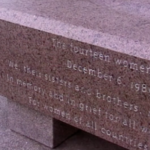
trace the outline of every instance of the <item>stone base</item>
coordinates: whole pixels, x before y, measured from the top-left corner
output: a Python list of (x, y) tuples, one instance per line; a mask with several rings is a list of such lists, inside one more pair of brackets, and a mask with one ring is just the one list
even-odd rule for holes
[(8, 123), (7, 110), (7, 98), (6, 98), (2, 96), (0, 96), (0, 128), (3, 129), (7, 129), (8, 127)]
[(50, 117), (45, 116), (38, 112), (25, 107), (15, 102), (8, 100), (8, 115), (9, 113), (8, 117), (9, 127), (11, 130), (21, 134), (27, 137), (43, 144), (51, 148), (53, 148), (57, 146), (64, 141), (73, 134), (77, 132), (77, 129), (64, 123), (54, 119)]

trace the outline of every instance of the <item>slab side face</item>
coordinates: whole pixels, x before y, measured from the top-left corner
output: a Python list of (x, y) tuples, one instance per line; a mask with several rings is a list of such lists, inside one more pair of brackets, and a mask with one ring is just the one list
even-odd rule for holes
[(149, 135), (150, 106), (149, 102), (150, 92), (150, 83), (149, 79), (150, 75), (150, 61), (131, 56), (88, 44), (76, 41), (59, 36), (10, 23), (4, 21), (0, 21), (0, 76), (0, 93), (10, 99), (50, 116), (102, 138), (117, 144), (123, 147), (134, 150), (150, 150)]

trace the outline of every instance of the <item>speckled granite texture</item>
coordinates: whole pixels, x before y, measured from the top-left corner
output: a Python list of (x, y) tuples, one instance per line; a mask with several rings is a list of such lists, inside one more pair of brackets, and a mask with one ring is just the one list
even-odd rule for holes
[(106, 0), (101, 1), (79, 0), (75, 1), (63, 0), (63, 2), (59, 0), (45, 0), (39, 1), (31, 0), (28, 2), (21, 0), (4, 1), (0, 0), (0, 85), (1, 83), (0, 93), (9, 99), (20, 103), (26, 106), (76, 127), (131, 150), (150, 150), (149, 132), (150, 106), (149, 102), (150, 90), (150, 48), (149, 43), (150, 39), (149, 32), (150, 26), (149, 13), (150, 3), (148, 0), (140, 1)]

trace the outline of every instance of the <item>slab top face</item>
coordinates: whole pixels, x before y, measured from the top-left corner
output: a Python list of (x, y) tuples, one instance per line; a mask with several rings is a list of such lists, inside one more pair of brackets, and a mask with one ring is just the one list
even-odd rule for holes
[(138, 1), (103, 1), (100, 4), (98, 0), (92, 1), (84, 1), (55, 0), (49, 0), (37, 1), (31, 0), (28, 2), (21, 0), (4, 1), (0, 0), (0, 91), (1, 95), (5, 96), (26, 106), (34, 109), (46, 115), (48, 115), (102, 138), (117, 144), (125, 148), (133, 150), (150, 150), (150, 105), (149, 101), (150, 97), (150, 48), (149, 43), (150, 39), (149, 30), (150, 27), (149, 14), (145, 11), (149, 11), (150, 4), (146, 0), (142, 2)]

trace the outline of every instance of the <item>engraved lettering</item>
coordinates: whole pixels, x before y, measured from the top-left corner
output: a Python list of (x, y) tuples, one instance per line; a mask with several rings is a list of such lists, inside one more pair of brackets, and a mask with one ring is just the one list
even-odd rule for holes
[(70, 45), (70, 50), (72, 53), (81, 55), (89, 57), (87, 56), (89, 56), (95, 59), (107, 62), (110, 62), (111, 59), (110, 56), (101, 52), (90, 49), (86, 49), (78, 47), (79, 46), (74, 46), (72, 42)]
[(127, 110), (134, 111), (134, 112), (138, 112), (138, 106), (136, 104), (132, 104), (128, 102), (122, 100), (118, 97), (115, 97), (108, 95), (103, 94), (98, 91), (100, 90), (96, 90), (96, 98), (97, 98), (106, 102), (115, 106), (118, 106)]
[[(86, 73), (91, 76), (96, 76), (101, 79), (103, 79), (107, 81), (107, 80), (111, 82), (113, 77), (111, 77), (113, 76), (105, 73), (102, 73), (98, 68), (97, 70), (90, 68), (86, 68), (87, 71)], [(85, 70), (85, 67), (84, 67), (80, 65), (75, 64), (69, 60), (67, 60), (67, 68), (77, 71), (81, 72), (82, 74), (83, 72), (83, 70)], [(85, 71), (84, 72), (85, 75)]]

